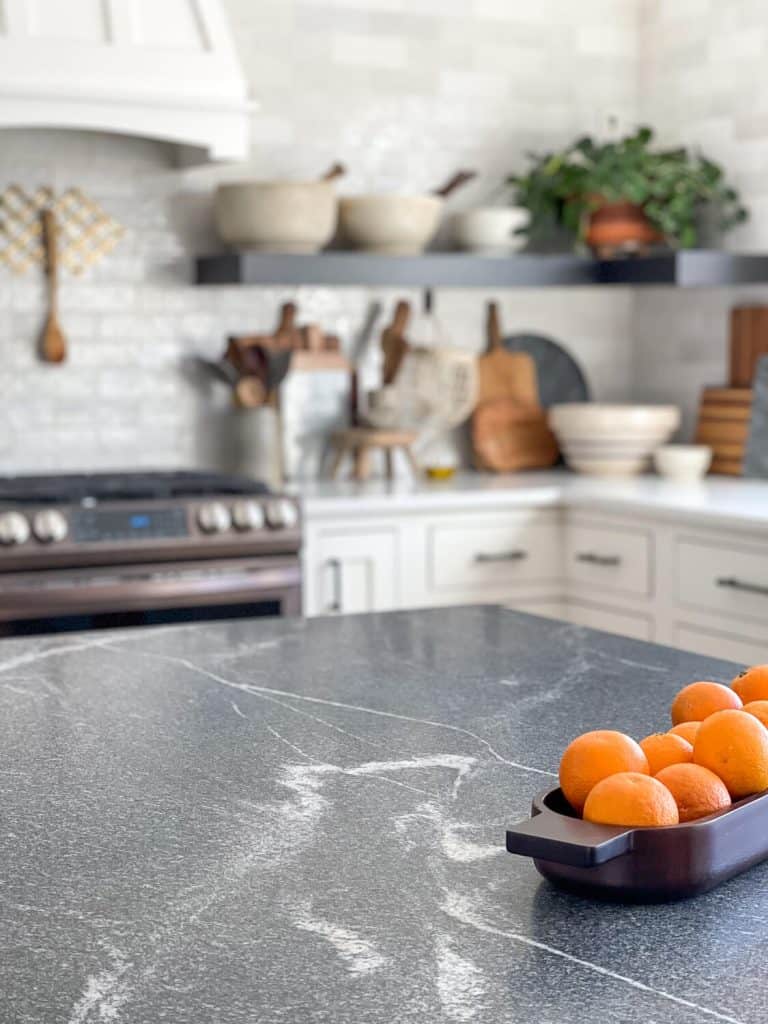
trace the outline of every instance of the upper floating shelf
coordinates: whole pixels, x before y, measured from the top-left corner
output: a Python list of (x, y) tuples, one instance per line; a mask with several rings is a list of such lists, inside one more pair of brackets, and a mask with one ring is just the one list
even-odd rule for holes
[(427, 252), (418, 256), (389, 256), (359, 252), (329, 251), (313, 254), (289, 254), (242, 250), (199, 258), (196, 265), (196, 283), (206, 285), (301, 285), (415, 287), (486, 287), (490, 288), (615, 285), (663, 285), (681, 287), (713, 287), (745, 284), (768, 283), (768, 255), (731, 253), (717, 250), (690, 250), (604, 261), (568, 255), (517, 255), (510, 257), (487, 257), (464, 253)]

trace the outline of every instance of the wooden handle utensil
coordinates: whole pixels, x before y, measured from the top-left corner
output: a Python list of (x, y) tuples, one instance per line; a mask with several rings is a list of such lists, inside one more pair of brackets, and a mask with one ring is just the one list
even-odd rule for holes
[(445, 198), (462, 186), (477, 176), (477, 172), (472, 170), (462, 170), (457, 172), (443, 185), (439, 188), (435, 189), (433, 194), (440, 197)]
[(44, 240), (46, 255), (48, 284), (49, 310), (43, 333), (41, 345), (41, 356), (44, 361), (52, 363), (60, 363), (66, 359), (66, 340), (58, 320), (58, 278), (57, 225), (55, 215), (52, 210), (46, 209), (42, 215)]

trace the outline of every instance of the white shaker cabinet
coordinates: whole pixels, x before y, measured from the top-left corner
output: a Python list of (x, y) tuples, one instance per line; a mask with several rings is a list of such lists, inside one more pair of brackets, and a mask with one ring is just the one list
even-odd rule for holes
[(306, 615), (347, 614), (388, 610), (399, 607), (399, 557), (396, 526), (362, 529), (351, 523), (339, 527), (319, 529), (304, 549), (304, 609)]

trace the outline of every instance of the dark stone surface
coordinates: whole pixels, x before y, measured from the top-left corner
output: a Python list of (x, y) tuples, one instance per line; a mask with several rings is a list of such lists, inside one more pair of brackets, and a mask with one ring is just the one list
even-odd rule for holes
[(601, 905), (560, 893), (541, 880), (528, 860), (504, 852), (505, 826), (527, 815), (532, 794), (549, 784), (565, 742), (586, 728), (615, 727), (639, 736), (666, 725), (669, 700), (680, 684), (703, 676), (727, 681), (734, 671), (729, 664), (492, 608), (469, 608), (324, 620), (236, 623), (2, 642), (0, 654), (0, 917), (2, 921), (0, 1019), (5, 1024), (187, 1024), (525, 1022), (549, 1024), (728, 1021), (761, 1024), (766, 1020), (768, 867), (759, 867), (696, 901), (658, 906)]

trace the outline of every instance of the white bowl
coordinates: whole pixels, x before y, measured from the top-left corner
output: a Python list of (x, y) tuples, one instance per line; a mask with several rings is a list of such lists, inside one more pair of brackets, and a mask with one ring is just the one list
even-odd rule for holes
[(339, 216), (341, 231), (345, 240), (356, 248), (378, 253), (400, 255), (409, 255), (421, 253), (435, 235), (441, 218), (444, 202), (440, 197), (429, 195), (362, 195), (341, 198), (339, 202)]
[(459, 248), (487, 255), (502, 255), (521, 250), (525, 243), (525, 238), (514, 233), (526, 225), (530, 216), (527, 210), (514, 207), (482, 207), (457, 213), (451, 219), (451, 229), (454, 242)]
[(681, 445), (663, 445), (654, 451), (653, 459), (656, 470), (662, 476), (682, 482), (689, 482), (699, 480), (705, 475), (711, 464), (713, 453), (711, 447), (704, 445)]
[(216, 191), (214, 213), (218, 233), (224, 242), (231, 245), (280, 252), (315, 252), (325, 246), (332, 238), (336, 228), (338, 203), (333, 183), (324, 181), (306, 182), (270, 182), (247, 181), (221, 184)]
[(651, 453), (670, 437), (680, 424), (680, 410), (673, 406), (616, 405), (592, 403), (571, 403), (553, 406), (550, 410), (549, 421), (569, 466), (577, 471), (597, 475), (634, 475), (649, 467)]

